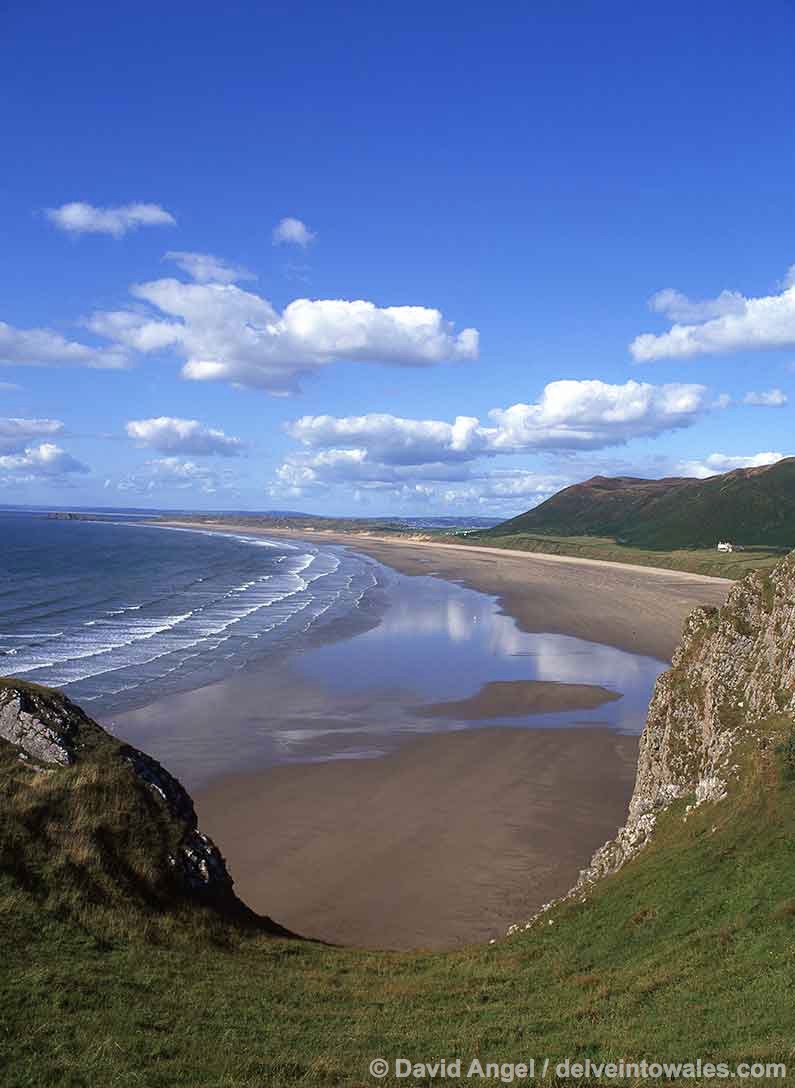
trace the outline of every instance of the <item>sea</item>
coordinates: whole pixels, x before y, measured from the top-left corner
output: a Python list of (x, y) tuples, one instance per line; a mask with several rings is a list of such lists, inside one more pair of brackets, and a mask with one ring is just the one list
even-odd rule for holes
[[(653, 686), (666, 662), (565, 635), (522, 631), (495, 598), (433, 574), (431, 555), (427, 574), (407, 576), (342, 545), (144, 523), (130, 511), (113, 520), (60, 520), (42, 512), (0, 510), (0, 673), (60, 689), (102, 723), (160, 759), (194, 785), (222, 771), (287, 762), (376, 757), (390, 752), (407, 735), (495, 725), (518, 727), (605, 726), (624, 733), (640, 733)], [(593, 709), (471, 721), (424, 713), (431, 704), (466, 699), (492, 681), (538, 680), (602, 685), (622, 697)]]
[(94, 715), (115, 713), (156, 700), (160, 696), (211, 682), (302, 639), (313, 629), (355, 612), (379, 583), (374, 562), (344, 549), (274, 541), (252, 536), (176, 529), (144, 524), (54, 519), (40, 513), (0, 511), (0, 673), (62, 689)]

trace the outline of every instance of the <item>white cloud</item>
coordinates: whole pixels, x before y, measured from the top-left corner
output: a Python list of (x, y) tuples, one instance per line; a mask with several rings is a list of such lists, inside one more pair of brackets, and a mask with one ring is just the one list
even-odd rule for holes
[(222, 430), (206, 427), (198, 421), (164, 416), (147, 419), (130, 421), (125, 425), (128, 436), (143, 446), (149, 447), (162, 452), (195, 455), (219, 454), (225, 456), (239, 455), (245, 444), (238, 438), (224, 434)]
[(363, 446), (373, 458), (384, 463), (414, 465), (436, 460), (469, 460), (487, 449), (486, 433), (479, 425), (479, 419), (472, 417), (457, 417), (452, 424), (435, 420), (411, 420), (384, 413), (373, 413), (357, 417), (304, 416), (288, 425), (288, 433), (307, 447), (316, 448)]
[(90, 329), (138, 351), (154, 351), (170, 345), (186, 359), (182, 375), (191, 380), (224, 380), (235, 384), (284, 394), (296, 390), (301, 375), (339, 360), (374, 362), (398, 366), (428, 366), (447, 360), (477, 358), (478, 332), (467, 328), (456, 334), (438, 310), (418, 306), (380, 307), (366, 301), (296, 299), (279, 313), (268, 300), (231, 284), (186, 284), (171, 278), (135, 285), (131, 290), (135, 298), (153, 307), (160, 315), (129, 310), (96, 313), (89, 324)]
[(430, 503), (440, 506), (471, 510), (475, 508), (520, 511), (541, 502), (570, 481), (559, 476), (520, 470), (499, 470), (475, 473), (469, 466), (436, 464), (418, 466), (386, 465), (369, 462), (365, 450), (329, 450), (311, 457), (300, 454), (288, 459), (279, 469), (268, 491), (275, 498), (300, 498), (322, 493), (327, 495), (330, 488), (339, 487), (347, 499), (353, 486), (360, 499), (368, 495), (386, 497), (407, 507)]
[(766, 391), (752, 391), (747, 393), (743, 399), (743, 403), (749, 405), (767, 407), (777, 407), (785, 405), (788, 401), (787, 395), (780, 389), (776, 388)]
[(493, 409), (488, 413), (492, 426), (484, 425), (475, 417), (458, 416), (453, 423), (436, 420), (412, 420), (377, 412), (359, 417), (305, 416), (288, 425), (288, 433), (309, 448), (360, 448), (374, 460), (387, 464), (415, 465), (435, 461), (467, 461), (485, 454), (529, 452), (535, 450), (561, 450), (594, 449), (621, 445), (634, 438), (653, 436), (692, 424), (711, 407), (705, 386), (677, 384), (656, 386), (632, 381), (617, 386), (593, 380), (589, 381), (559, 381), (547, 384), (538, 402)]
[(649, 306), (652, 311), (662, 314), (673, 322), (697, 323), (732, 314), (741, 314), (745, 311), (746, 301), (739, 292), (724, 290), (717, 298), (699, 301), (692, 300), (681, 292), (671, 288), (666, 288), (653, 295), (649, 301)]
[(305, 223), (299, 219), (292, 217), (285, 217), (273, 228), (272, 235), (274, 245), (285, 244), (297, 245), (305, 248), (316, 238), (316, 234), (308, 229)]
[(129, 366), (129, 358), (126, 352), (117, 346), (98, 348), (67, 340), (59, 334), (46, 329), (18, 329), (0, 321), (0, 364), (35, 366), (76, 366), (100, 369), (121, 369)]
[(71, 234), (98, 233), (108, 234), (118, 238), (129, 232), (142, 226), (165, 225), (176, 225), (176, 219), (158, 204), (148, 203), (134, 203), (113, 207), (99, 207), (83, 202), (70, 202), (56, 208), (46, 209), (46, 215), (55, 226)]
[(90, 472), (89, 468), (52, 443), (43, 443), (37, 446), (28, 447), (21, 453), (0, 456), (0, 484), (17, 484), (31, 482), (38, 479), (47, 478), (54, 482), (65, 479), (69, 474)]
[(252, 280), (257, 278), (255, 274), (243, 267), (234, 265), (222, 259), (209, 254), (184, 251), (168, 251), (164, 256), (164, 260), (172, 261), (195, 281), (201, 283), (207, 283), (212, 282), (225, 284), (245, 280)]
[(63, 431), (64, 425), (61, 421), (46, 419), (0, 418), (0, 454), (15, 453), (25, 450), (31, 443), (43, 438), (53, 436)]
[(131, 474), (119, 481), (116, 485), (118, 491), (145, 494), (160, 490), (197, 490), (205, 494), (213, 494), (232, 485), (229, 474), (219, 472), (189, 460), (181, 460), (177, 457), (166, 457), (147, 462), (142, 470)]
[(776, 463), (789, 455), (778, 452), (764, 452), (750, 455), (727, 455), (719, 453), (712, 453), (701, 461), (688, 461), (681, 463), (680, 470), (683, 475), (704, 478), (732, 471), (739, 468), (760, 467)]
[(569, 380), (549, 383), (536, 405), (517, 404), (505, 409), (493, 409), (488, 416), (497, 425), (490, 438), (494, 449), (508, 452), (534, 448), (577, 449), (592, 449), (623, 444), (633, 438), (654, 436), (666, 431), (691, 425), (708, 410), (708, 390), (702, 385), (673, 383), (657, 386), (630, 380), (622, 385), (613, 385), (596, 380), (575, 381)]
[(664, 311), (672, 317), (679, 313), (687, 323), (674, 325), (668, 332), (660, 335), (644, 334), (634, 338), (629, 350), (637, 363), (666, 358), (688, 358), (702, 355), (743, 350), (756, 350), (795, 347), (795, 283), (788, 274), (786, 285), (779, 294), (747, 299), (735, 292), (724, 292), (717, 299), (701, 303), (692, 303), (675, 291), (662, 292), (667, 300)]

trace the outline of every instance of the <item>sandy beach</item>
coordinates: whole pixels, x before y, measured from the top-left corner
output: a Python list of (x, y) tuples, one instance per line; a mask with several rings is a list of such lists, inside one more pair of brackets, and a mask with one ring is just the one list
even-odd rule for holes
[(512, 922), (526, 918), (545, 901), (568, 890), (582, 865), (622, 822), (634, 779), (637, 739), (604, 730), (542, 730), (478, 729), (422, 738), (381, 759), (277, 767), (263, 773), (221, 779), (195, 798), (203, 829), (222, 845), (243, 900), (303, 934), (357, 946), (392, 948), (446, 948), (501, 936)]
[[(256, 743), (266, 743), (273, 720), (289, 708), (301, 718), (349, 730), (357, 745), (375, 711), (390, 714), (399, 700), (393, 691), (374, 692), (367, 700), (328, 694), (282, 669), (248, 673), (120, 718), (118, 731), (142, 737), (158, 755), (157, 736), (169, 727), (174, 745), (211, 743), (225, 718), (239, 716), (252, 743), (237, 771), (204, 778), (194, 793), (201, 826), (222, 848), (243, 900), (297, 932), (326, 940), (372, 947), (447, 947), (489, 939), (567, 889), (598, 846), (622, 823), (634, 779), (637, 739), (597, 725), (570, 729), (476, 727), (483, 720), (570, 709), (573, 726), (581, 709), (614, 706), (615, 694), (596, 685), (505, 682), (496, 674), (473, 695), (431, 703), (418, 712), (437, 733), (407, 736), (377, 759), (323, 756), (322, 739), (314, 742), (317, 761), (257, 768)], [(333, 534), (308, 534), (302, 539), (348, 545), (407, 575), (431, 575), (492, 596), (522, 631), (569, 635), (663, 660), (671, 658), (685, 617), (696, 604), (720, 605), (731, 583), (689, 574), (540, 555)], [(253, 533), (251, 525), (225, 526), (230, 531)], [(446, 718), (476, 723), (463, 730)]]
[(323, 542), (344, 544), (408, 575), (433, 575), (463, 583), (476, 590), (498, 597), (503, 608), (523, 630), (567, 634), (669, 661), (680, 636), (684, 618), (697, 605), (722, 605), (732, 581), (690, 573), (595, 560), (475, 546), (320, 531), (302, 534), (270, 529), (259, 530), (246, 524), (174, 521), (161, 524), (308, 540), (322, 547)]

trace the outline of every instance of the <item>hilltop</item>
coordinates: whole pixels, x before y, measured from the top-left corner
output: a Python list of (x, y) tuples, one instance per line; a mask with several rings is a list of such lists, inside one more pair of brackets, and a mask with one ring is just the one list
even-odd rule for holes
[[(293, 938), (237, 905), (221, 854), (198, 831), (190, 798), (156, 762), (115, 740), (61, 695), (8, 679), (0, 686), (0, 986), (0, 1079), (4, 1085), (135, 1086), (366, 1085), (373, 1058), (479, 1058), (483, 1063), (536, 1059), (688, 1061), (795, 1063), (791, 993), (795, 930), (795, 555), (768, 572), (754, 574), (734, 586), (723, 609), (697, 609), (688, 621), (671, 669), (658, 680), (641, 743), (636, 784), (625, 827), (599, 851), (571, 894), (493, 945), (446, 953), (394, 953), (327, 947)], [(390, 1075), (381, 1084), (407, 1083)], [(763, 1071), (756, 1083), (774, 1083)]]
[(533, 509), (477, 535), (480, 540), (523, 534), (547, 536), (611, 538), (616, 543), (644, 549), (675, 549), (714, 548), (718, 540), (727, 540), (748, 546), (789, 549), (795, 545), (795, 458), (787, 458), (773, 465), (742, 469), (704, 479), (678, 478), (651, 480), (629, 477), (597, 477), (564, 489)]

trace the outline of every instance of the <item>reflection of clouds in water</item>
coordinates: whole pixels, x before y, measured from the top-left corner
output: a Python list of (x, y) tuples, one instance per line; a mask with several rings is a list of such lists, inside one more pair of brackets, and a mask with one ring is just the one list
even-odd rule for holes
[(650, 672), (649, 659), (636, 656), (602, 644), (587, 643), (565, 636), (539, 634), (531, 636), (535, 644), (536, 656), (533, 670), (537, 679), (573, 683), (585, 683), (609, 685), (620, 691), (636, 687)]
[[(473, 695), (485, 684), (494, 681), (533, 680), (602, 685), (623, 694), (622, 700), (592, 710), (528, 717), (525, 724), (607, 723), (634, 731), (640, 729), (656, 675), (664, 668), (663, 663), (600, 644), (562, 635), (522, 632), (511, 617), (501, 612), (496, 599), (455, 584), (426, 577), (397, 579), (389, 606), (378, 626), (351, 639), (319, 648), (299, 659), (302, 673), (320, 683), (325, 690), (343, 693), (390, 692), (388, 717), (401, 705), (404, 710), (423, 702), (458, 699)], [(429, 726), (414, 719), (411, 729), (424, 732)], [(385, 707), (375, 716), (383, 720)], [(431, 731), (441, 730), (438, 720)]]
[(401, 601), (388, 610), (379, 626), (369, 633), (372, 638), (385, 640), (398, 635), (416, 635), (438, 633), (446, 633), (450, 639), (457, 642), (470, 639), (477, 633), (478, 625), (490, 622), (493, 605), (489, 597), (475, 607), (471, 601), (467, 601), (455, 596), (442, 596), (431, 598), (417, 596), (413, 599)]
[(507, 654), (514, 652), (516, 629), (512, 619), (497, 613), (496, 606), (492, 598), (450, 584), (423, 579), (425, 584), (404, 595), (387, 611), (378, 627), (368, 633), (370, 638), (384, 640), (401, 635), (417, 635), (445, 633), (452, 642), (462, 642), (477, 639), (488, 642), (495, 649)]

